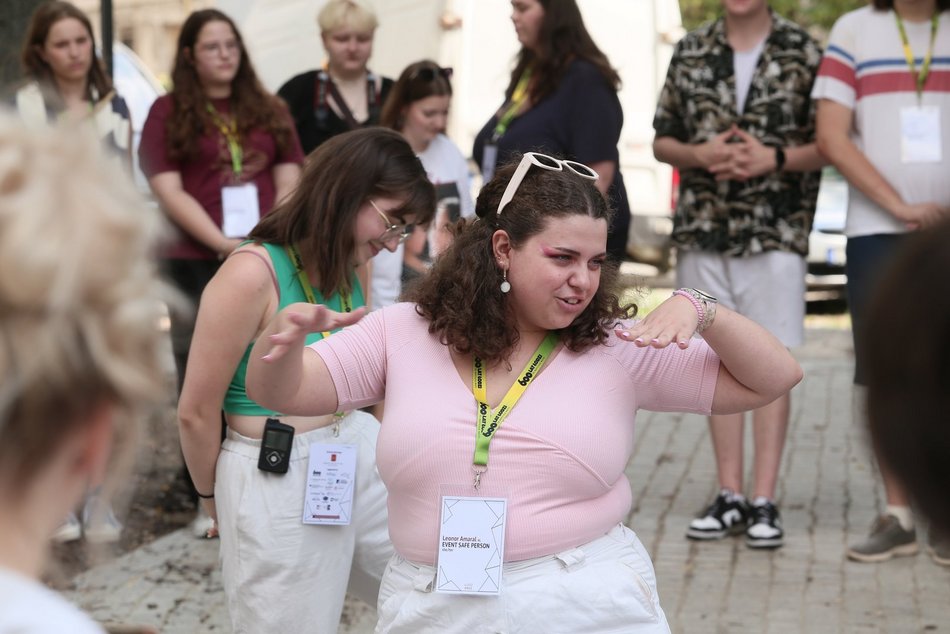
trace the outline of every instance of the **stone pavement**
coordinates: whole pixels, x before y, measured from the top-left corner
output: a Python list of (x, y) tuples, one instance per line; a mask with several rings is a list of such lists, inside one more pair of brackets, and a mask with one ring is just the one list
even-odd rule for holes
[[(751, 551), (737, 538), (714, 543), (692, 543), (683, 538), (688, 520), (708, 503), (715, 492), (715, 467), (705, 421), (699, 416), (642, 412), (638, 419), (637, 446), (627, 471), (633, 485), (635, 504), (628, 522), (652, 554), (658, 574), (660, 597), (674, 632), (865, 633), (950, 632), (950, 568), (936, 566), (925, 552), (882, 564), (858, 564), (844, 560), (845, 544), (863, 536), (882, 504), (880, 487), (871, 468), (863, 432), (850, 423), (852, 361), (849, 330), (808, 328), (806, 345), (796, 352), (805, 370), (805, 380), (793, 391), (791, 419), (778, 494), (787, 535), (785, 547), (773, 552)], [(77, 576), (69, 597), (102, 621), (149, 624), (167, 633), (229, 632), (216, 563), (217, 543), (195, 540), (185, 528), (129, 554)], [(342, 634), (372, 632), (373, 612), (356, 601), (348, 603)], [(923, 543), (926, 530), (918, 531)]]

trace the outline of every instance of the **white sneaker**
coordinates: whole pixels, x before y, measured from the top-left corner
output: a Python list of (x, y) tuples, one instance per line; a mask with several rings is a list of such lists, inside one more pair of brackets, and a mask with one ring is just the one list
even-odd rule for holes
[(82, 527), (75, 513), (70, 512), (59, 527), (53, 534), (51, 538), (54, 542), (63, 543), (79, 540), (82, 535)]
[(87, 499), (83, 512), (83, 529), (87, 541), (95, 543), (103, 543), (114, 542), (120, 539), (123, 526), (116, 517), (111, 504), (100, 499), (98, 493), (92, 493)]
[(191, 524), (191, 529), (194, 536), (200, 539), (212, 539), (218, 536), (217, 529), (214, 520), (204, 511), (203, 507), (199, 503), (198, 511), (195, 518)]

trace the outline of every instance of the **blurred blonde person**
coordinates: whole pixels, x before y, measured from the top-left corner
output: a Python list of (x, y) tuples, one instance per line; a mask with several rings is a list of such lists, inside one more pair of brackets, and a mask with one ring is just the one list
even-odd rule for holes
[(90, 482), (98, 480), (129, 455), (137, 421), (147, 407), (167, 398), (161, 356), (161, 333), (157, 326), (162, 296), (150, 255), (158, 218), (141, 204), (133, 186), (93, 157), (95, 142), (69, 131), (25, 130), (20, 120), (0, 112), (0, 632), (67, 632), (78, 634), (103, 631), (91, 619), (37, 581), (47, 561), (49, 538), (65, 516), (83, 497)]

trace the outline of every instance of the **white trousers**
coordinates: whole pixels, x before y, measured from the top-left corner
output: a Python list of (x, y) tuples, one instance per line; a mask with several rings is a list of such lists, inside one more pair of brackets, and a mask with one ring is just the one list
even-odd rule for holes
[(633, 531), (619, 524), (603, 537), (573, 549), (549, 556), (504, 564), (500, 596), (449, 595), (434, 592), (436, 568), (415, 564), (395, 554), (386, 570), (380, 592), (377, 634), (537, 634), (615, 634), (668, 634), (670, 629), (658, 599), (655, 573), (648, 554)]
[[(249, 439), (229, 430), (217, 461), (215, 494), (220, 536), (220, 551), (224, 591), (234, 634), (254, 634), (274, 632), (331, 634), (337, 631), (347, 590), (372, 606), (376, 605), (381, 577), (393, 551), (388, 535), (385, 488), (376, 469), (375, 450), (379, 424), (373, 416), (356, 410), (342, 420), (339, 437), (335, 437), (332, 426), (295, 435), (288, 473), (281, 475), (260, 471), (257, 466), (261, 440)], [(310, 445), (315, 442), (353, 444), (358, 446), (358, 456), (353, 518), (349, 526), (327, 526), (303, 525), (302, 518)]]

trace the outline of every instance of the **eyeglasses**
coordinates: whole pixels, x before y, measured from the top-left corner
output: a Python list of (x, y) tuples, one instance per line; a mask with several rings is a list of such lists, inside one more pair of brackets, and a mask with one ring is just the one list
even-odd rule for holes
[(424, 66), (416, 69), (409, 77), (409, 81), (413, 81), (418, 78), (425, 82), (431, 82), (440, 76), (447, 81), (450, 80), (453, 74), (453, 69), (450, 67), (440, 67)]
[(496, 211), (496, 215), (500, 216), (503, 210), (512, 199), (530, 168), (534, 166), (551, 171), (562, 171), (565, 167), (575, 174), (589, 180), (596, 181), (598, 176), (595, 170), (579, 162), (567, 160), (561, 160), (538, 152), (527, 152), (523, 156), (519, 164), (511, 178), (501, 198)]
[(240, 51), (240, 46), (236, 40), (226, 40), (228, 41), (201, 44), (196, 47), (198, 52), (207, 55), (218, 55), (222, 53), (222, 51), (228, 54)]
[(414, 224), (395, 224), (376, 204), (371, 198), (369, 202), (385, 222), (386, 228), (382, 234), (377, 239), (378, 242), (383, 243), (389, 242), (395, 238), (398, 238), (398, 243), (403, 243), (412, 233), (414, 228)]

